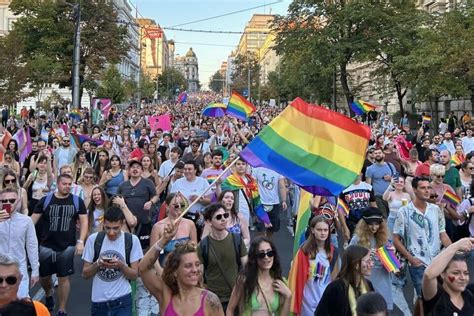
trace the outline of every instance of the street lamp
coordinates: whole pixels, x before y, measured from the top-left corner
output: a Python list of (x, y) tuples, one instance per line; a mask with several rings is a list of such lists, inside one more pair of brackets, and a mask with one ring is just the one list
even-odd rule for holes
[(73, 7), (75, 15), (75, 24), (76, 22), (75, 29), (74, 45), (73, 58), (73, 71), (72, 94), (72, 109), (76, 109), (80, 108), (80, 93), (79, 95), (80, 89), (80, 41), (81, 29), (80, 25), (81, 19), (81, 11), (80, 0), (79, 2), (73, 5), (66, 2), (64, 3), (72, 7)]

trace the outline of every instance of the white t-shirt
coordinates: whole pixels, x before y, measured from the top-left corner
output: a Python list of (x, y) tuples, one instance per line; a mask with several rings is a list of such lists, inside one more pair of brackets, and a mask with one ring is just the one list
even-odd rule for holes
[(257, 180), (261, 203), (265, 205), (276, 205), (280, 203), (279, 190), (279, 180), (284, 177), (272, 170), (262, 167), (252, 168), (252, 173), (253, 177)]
[[(200, 177), (196, 177), (194, 181), (190, 182), (184, 176), (174, 182), (171, 188), (170, 193), (180, 192), (189, 200), (190, 195), (195, 195), (199, 196), (206, 190), (209, 185), (206, 179)], [(190, 215), (200, 211), (204, 209), (204, 205), (200, 203), (195, 203), (197, 204), (193, 205), (189, 211)]]
[[(131, 286), (129, 282), (120, 270), (116, 269), (100, 269), (95, 275), (93, 279), (91, 300), (96, 303), (110, 301), (131, 293)], [(116, 240), (112, 241), (106, 236), (103, 241), (99, 257), (117, 258), (124, 262), (126, 261), (124, 233), (122, 233)], [(85, 262), (93, 263), (94, 255), (94, 244), (98, 233), (93, 233), (87, 240), (82, 258)], [(143, 256), (143, 252), (138, 237), (132, 234), (132, 248), (130, 254), (130, 262), (133, 263), (139, 261)]]
[(174, 174), (174, 171), (170, 174), (171, 171), (174, 167), (175, 163), (172, 162), (171, 159), (169, 159), (162, 163), (159, 169), (158, 174), (162, 179), (169, 175), (173, 174)]
[(469, 152), (474, 151), (474, 137), (470, 137), (466, 136), (462, 138), (462, 144), (464, 152), (464, 154), (468, 154)]

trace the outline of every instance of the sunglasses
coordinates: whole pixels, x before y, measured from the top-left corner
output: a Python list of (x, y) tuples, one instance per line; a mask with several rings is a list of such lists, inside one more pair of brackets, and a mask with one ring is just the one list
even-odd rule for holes
[(230, 215), (227, 211), (226, 213), (216, 215), (215, 218), (217, 220), (222, 220), (222, 218), (227, 219), (228, 219)]
[(16, 199), (4, 199), (0, 200), (0, 202), (3, 204), (9, 203), (12, 204), (16, 202)]
[(442, 175), (434, 175), (435, 177), (439, 178), (443, 178), (446, 176)]
[(0, 283), (1, 285), (4, 281), (9, 285), (15, 285), (17, 283), (18, 279), (16, 276), (9, 276), (5, 277), (0, 277)]
[(5, 179), (4, 182), (6, 184), (12, 184), (16, 182), (16, 179)]
[(174, 204), (173, 207), (175, 209), (181, 209), (185, 208), (185, 204)]
[(257, 254), (257, 258), (260, 259), (264, 259), (266, 257), (270, 258), (274, 257), (274, 252), (275, 251), (271, 250), (266, 252), (261, 252)]
[(430, 195), (430, 199), (434, 199), (438, 198), (438, 195)]

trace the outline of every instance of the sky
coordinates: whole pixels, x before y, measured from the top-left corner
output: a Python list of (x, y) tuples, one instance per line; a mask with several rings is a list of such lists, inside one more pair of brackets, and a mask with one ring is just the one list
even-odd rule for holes
[[(242, 32), (246, 24), (251, 18), (253, 14), (286, 14), (288, 6), (292, 0), (130, 0), (131, 4), (137, 7), (139, 17), (154, 19), (161, 27), (173, 27), (173, 26), (243, 10), (245, 11), (226, 16), (180, 26), (180, 28), (199, 30), (228, 31), (235, 31)], [(210, 77), (219, 69), (222, 61), (227, 61), (228, 54), (237, 47), (241, 34), (220, 34), (189, 32), (169, 30), (165, 30), (165, 34), (168, 40), (173, 39), (176, 43), (175, 55), (185, 55), (191, 46), (198, 59), (199, 69), (199, 77), (202, 87), (206, 88)], [(259, 6), (259, 8), (247, 10)]]

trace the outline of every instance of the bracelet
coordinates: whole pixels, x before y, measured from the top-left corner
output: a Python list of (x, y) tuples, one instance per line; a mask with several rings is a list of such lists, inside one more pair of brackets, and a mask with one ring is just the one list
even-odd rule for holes
[(159, 242), (157, 242), (154, 247), (157, 252), (161, 252), (163, 248), (163, 246), (161, 246)]
[(77, 244), (78, 243), (84, 244), (84, 241), (80, 240), (77, 240)]

